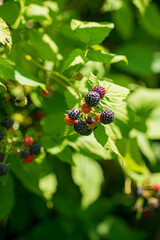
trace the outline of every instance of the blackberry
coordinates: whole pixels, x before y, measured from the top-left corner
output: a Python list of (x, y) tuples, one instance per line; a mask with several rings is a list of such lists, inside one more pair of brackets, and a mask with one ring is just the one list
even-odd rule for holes
[(91, 124), (95, 121), (94, 120), (93, 118), (88, 116), (88, 117), (85, 121), (87, 122), (85, 123)]
[(5, 176), (3, 175), (7, 174), (8, 170), (8, 167), (5, 165), (1, 163), (0, 164), (0, 176)]
[(3, 160), (4, 162), (5, 156), (4, 154), (0, 152), (0, 161), (2, 164)]
[(28, 149), (22, 149), (20, 152), (20, 157), (23, 158), (27, 158), (28, 157), (30, 153)]
[(91, 134), (92, 133), (92, 129), (88, 129), (82, 134), (81, 132), (81, 135), (83, 135), (87, 136)]
[(85, 101), (87, 105), (92, 107), (96, 107), (100, 100), (100, 96), (99, 93), (95, 92), (96, 91), (92, 91), (88, 93), (87, 93), (85, 97)]
[(88, 128), (87, 124), (83, 121), (82, 120), (78, 120), (74, 125), (74, 130), (82, 135), (86, 132)]
[(2, 131), (0, 131), (0, 142), (4, 137), (4, 135)]
[(101, 113), (100, 119), (103, 124), (108, 124), (114, 121), (115, 117), (114, 116), (114, 112), (113, 114), (112, 110), (106, 109), (107, 110), (103, 110)]
[(80, 112), (78, 109), (71, 109), (68, 113), (69, 118), (73, 120), (77, 120), (79, 118)]
[(9, 129), (13, 126), (14, 122), (10, 117), (5, 117), (2, 121), (1, 123), (3, 127), (6, 127), (4, 128)]
[(105, 88), (101, 86), (96, 86), (91, 90), (97, 92), (99, 94), (101, 99), (105, 96), (106, 92)]
[(40, 153), (41, 146), (38, 142), (34, 142), (30, 147), (30, 153), (37, 155), (41, 154)]

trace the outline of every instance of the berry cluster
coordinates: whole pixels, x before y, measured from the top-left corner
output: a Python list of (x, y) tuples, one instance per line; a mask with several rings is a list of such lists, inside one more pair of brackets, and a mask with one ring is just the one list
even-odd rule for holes
[[(5, 129), (4, 130), (0, 130), (0, 142), (4, 140), (5, 138), (5, 132), (4, 134), (5, 130), (7, 130), (12, 129), (14, 122), (11, 118), (7, 116), (8, 117), (3, 118), (1, 122), (1, 126)], [(1, 151), (0, 153), (0, 176), (3, 176), (7, 174), (8, 170), (8, 166), (4, 163), (5, 161), (5, 156)]]
[[(137, 188), (136, 191), (135, 195), (136, 195), (138, 199), (137, 200), (134, 206), (134, 209), (140, 213), (142, 213), (142, 215), (144, 218), (148, 218), (152, 216), (155, 210), (160, 210), (160, 184), (156, 184), (152, 185), (148, 184)], [(144, 201), (139, 201), (140, 199)]]
[(23, 144), (25, 147), (29, 147), (28, 148), (24, 148), (20, 150), (20, 156), (23, 160), (23, 162), (28, 163), (29, 163), (33, 162), (34, 158), (34, 155), (38, 155), (40, 154), (41, 146), (38, 142), (33, 142), (33, 138), (29, 136), (28, 136), (24, 138)]
[[(74, 130), (78, 133), (82, 135), (90, 135), (95, 128), (97, 127), (95, 123), (109, 124), (113, 122), (115, 118), (112, 110), (106, 109), (103, 110), (99, 113), (92, 109), (94, 107), (101, 108), (98, 105), (101, 99), (105, 96), (106, 92), (105, 88), (101, 86), (95, 86), (92, 90), (86, 94), (84, 98), (85, 102), (85, 103), (82, 104), (80, 109), (76, 109), (76, 108), (69, 110), (67, 115), (65, 116), (64, 120), (67, 125), (74, 125)], [(78, 118), (81, 117), (81, 119)]]
[[(17, 156), (17, 153), (18, 151), (20, 156), (23, 160), (23, 162), (28, 163), (29, 163), (33, 162), (34, 158), (34, 155), (39, 155), (41, 150), (41, 146), (38, 142), (34, 142), (33, 138), (29, 136), (25, 137), (23, 140), (23, 146), (21, 149), (17, 148), (17, 144), (15, 147), (14, 142), (20, 141), (21, 143), (22, 139), (18, 140), (14, 131), (13, 127), (14, 121), (9, 117), (4, 117), (1, 122), (2, 130), (0, 130), (0, 134), (1, 150), (3, 152), (0, 152), (0, 176), (3, 176), (7, 174), (8, 170), (8, 164), (6, 164), (7, 157), (11, 150), (15, 157)], [(17, 140), (12, 140), (15, 139)]]

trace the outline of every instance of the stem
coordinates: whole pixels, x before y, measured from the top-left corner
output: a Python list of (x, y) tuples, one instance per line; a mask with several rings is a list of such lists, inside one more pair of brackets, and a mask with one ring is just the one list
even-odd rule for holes
[(50, 75), (52, 76), (49, 76), (58, 82), (66, 88), (68, 89), (68, 86), (59, 79), (57, 78), (60, 78), (67, 82), (75, 91), (80, 99), (81, 103), (82, 101), (82, 100), (81, 96), (79, 92), (75, 87), (71, 81), (70, 79), (63, 75), (58, 72), (57, 72), (53, 70), (47, 69), (41, 64), (35, 60), (29, 55), (28, 55), (21, 51), (21, 52), (25, 58), (29, 61), (30, 61), (36, 65), (38, 67), (45, 71), (47, 71), (53, 74), (55, 76)]

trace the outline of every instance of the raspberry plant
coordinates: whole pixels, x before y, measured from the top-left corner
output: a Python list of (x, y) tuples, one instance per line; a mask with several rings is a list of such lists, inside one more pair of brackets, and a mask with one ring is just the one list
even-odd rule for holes
[[(154, 217), (159, 210), (160, 196), (160, 177), (159, 152), (160, 126), (159, 122), (160, 110), (160, 92), (158, 88), (159, 60), (158, 44), (159, 36), (159, 14), (156, 5), (145, 1), (110, 1), (72, 1), (64, 0), (58, 1), (15, 0), (11, 1), (0, 1), (0, 112), (0, 218), (4, 224), (0, 233), (5, 230), (5, 223), (8, 230), (6, 239), (32, 239), (39, 240), (48, 234), (50, 238), (65, 239), (101, 239), (134, 239), (145, 240), (146, 235), (140, 227), (136, 228), (143, 218)], [(130, 220), (128, 225), (124, 216)], [(137, 222), (132, 227), (133, 219)], [(19, 221), (16, 225), (15, 215)]]

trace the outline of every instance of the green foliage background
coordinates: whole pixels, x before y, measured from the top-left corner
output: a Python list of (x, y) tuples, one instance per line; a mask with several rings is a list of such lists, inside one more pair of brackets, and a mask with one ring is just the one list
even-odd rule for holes
[[(0, 178), (0, 239), (28, 240), (54, 239), (99, 240), (103, 239), (114, 240), (142, 240), (159, 239), (159, 229), (160, 212), (155, 212), (151, 219), (145, 219), (134, 212), (133, 207), (136, 201), (135, 186), (139, 187), (149, 180), (151, 185), (155, 183), (160, 183), (160, 82), (160, 10), (159, 1), (139, 0), (96, 0), (92, 2), (88, 0), (75, 1), (67, 0), (48, 1), (38, 0), (9, 0), (0, 5), (0, 53), (0, 89), (1, 93), (0, 102), (1, 117), (9, 115), (21, 126), (17, 128), (17, 133), (21, 138), (27, 134), (40, 139), (42, 146), (42, 153), (30, 164), (24, 164), (11, 153), (7, 159), (10, 171), (6, 176)], [(87, 137), (81, 136), (75, 133), (72, 127), (66, 127), (63, 119), (67, 109), (80, 106), (80, 99), (98, 83), (105, 88), (107, 92), (106, 96), (101, 102), (102, 107), (112, 109), (117, 119), (111, 125), (105, 126), (99, 125), (93, 134)], [(29, 102), (24, 109), (15, 107), (11, 99), (20, 95), (28, 96)], [(48, 98), (42, 98), (41, 89), (47, 90), (49, 85), (53, 87), (53, 95)], [(35, 121), (34, 114), (38, 111), (43, 112), (44, 116), (40, 122)], [(74, 79), (74, 73), (80, 71), (85, 77), (80, 81)], [(128, 194), (127, 182), (131, 183), (132, 191)]]

